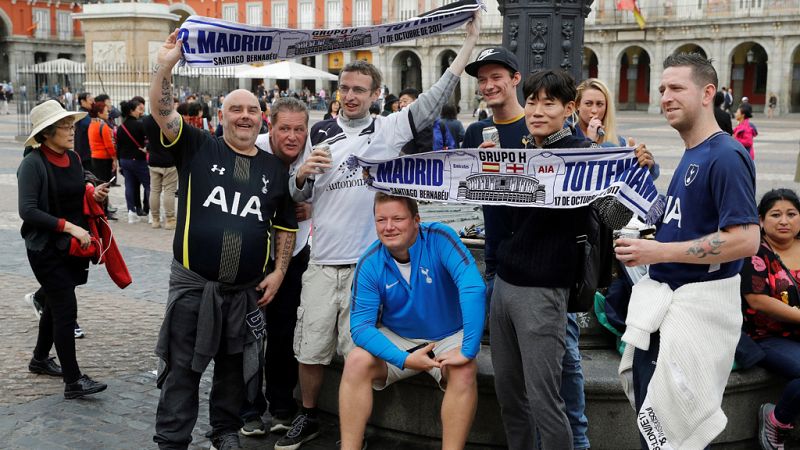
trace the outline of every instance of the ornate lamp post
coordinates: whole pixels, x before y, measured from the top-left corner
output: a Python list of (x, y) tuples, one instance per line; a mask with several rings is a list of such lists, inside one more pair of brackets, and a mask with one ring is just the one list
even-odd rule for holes
[(524, 80), (529, 73), (539, 69), (560, 68), (570, 72), (577, 82), (582, 78), (582, 62), (584, 35), (584, 21), (590, 11), (591, 0), (498, 0), (499, 12), (504, 16), (503, 27), (503, 46), (516, 54)]

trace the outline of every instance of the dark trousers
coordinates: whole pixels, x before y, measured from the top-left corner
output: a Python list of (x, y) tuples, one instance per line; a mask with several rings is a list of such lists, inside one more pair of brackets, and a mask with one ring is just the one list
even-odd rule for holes
[[(142, 160), (126, 159), (119, 160), (125, 181), (125, 193), (126, 203), (128, 211), (138, 212), (142, 211), (146, 214), (149, 210), (150, 184), (149, 168), (146, 161)], [(144, 198), (148, 200), (142, 204), (141, 187), (144, 187)]]
[(297, 404), (293, 396), (294, 389), (298, 380), (298, 364), (293, 352), (293, 340), (302, 283), (302, 275), (308, 267), (310, 247), (306, 246), (303, 250), (292, 258), (283, 281), (275, 297), (265, 310), (267, 329), (267, 341), (264, 374), (264, 380), (266, 384), (265, 397), (260, 394), (260, 389), (253, 404), (243, 403), (242, 416), (245, 421), (262, 416), (267, 409), (267, 401), (271, 416), (293, 416), (297, 410)]
[(64, 383), (74, 383), (81, 375), (76, 356), (74, 330), (77, 313), (77, 301), (74, 287), (64, 287), (62, 288), (41, 288), (35, 295), (36, 299), (42, 302), (43, 308), (39, 323), (37, 340), (33, 355), (37, 360), (47, 359), (51, 348), (55, 345), (59, 361), (62, 368)]
[[(169, 368), (162, 386), (157, 412), (154, 441), (158, 444), (160, 449), (187, 449), (192, 440), (192, 431), (197, 421), (199, 402), (199, 385), (202, 374), (191, 370), (191, 364), (197, 330), (197, 320), (200, 301), (176, 301), (173, 307), (169, 338)], [(238, 411), (245, 398), (242, 353), (227, 354), (224, 337), (214, 358), (214, 367), (212, 387), (209, 399), (210, 422), (213, 437), (236, 432), (243, 425)], [(223, 305), (223, 315), (227, 314), (227, 308)], [(226, 336), (224, 328), (221, 335)]]
[(758, 364), (770, 371), (790, 380), (776, 404), (774, 413), (777, 420), (785, 424), (791, 424), (800, 414), (800, 342), (794, 340), (778, 337), (773, 337), (758, 341), (766, 357)]

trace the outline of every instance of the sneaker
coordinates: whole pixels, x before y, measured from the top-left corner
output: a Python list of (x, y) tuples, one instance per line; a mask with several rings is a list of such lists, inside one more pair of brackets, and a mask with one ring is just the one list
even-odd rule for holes
[(270, 428), (270, 433), (282, 433), (287, 431), (291, 429), (292, 425), (292, 416), (284, 416), (276, 415), (272, 416), (272, 420)]
[(88, 376), (84, 374), (75, 382), (66, 384), (65, 388), (64, 397), (67, 399), (75, 399), (104, 391), (107, 387), (106, 384), (97, 382), (93, 380)]
[(85, 333), (84, 332), (77, 322), (75, 323), (74, 332), (74, 337), (77, 339), (81, 339), (85, 337)]
[(153, 224), (154, 222), (154, 221), (153, 217), (151, 213), (147, 213), (147, 216), (148, 224)]
[(260, 418), (256, 417), (254, 419), (246, 421), (244, 425), (240, 428), (240, 433), (245, 436), (260, 436), (266, 434), (266, 428), (263, 422)]
[(277, 441), (273, 450), (296, 450), (303, 444), (317, 437), (320, 433), (319, 426), (319, 420), (311, 418), (303, 413), (299, 413), (293, 420), (291, 428), (284, 437)]
[(140, 217), (138, 215), (135, 211), (128, 211), (128, 223), (131, 224), (137, 223), (140, 221)]
[(211, 439), (211, 450), (227, 450), (240, 449), (242, 448), (239, 440), (239, 436), (233, 432), (229, 434), (225, 434)]
[(760, 445), (763, 450), (783, 450), (785, 441), (788, 433), (794, 427), (780, 427), (775, 425), (771, 418), (776, 405), (770, 403), (766, 403), (761, 405), (759, 412), (759, 441)]
[(176, 227), (176, 219), (173, 217), (167, 217), (165, 221), (164, 229), (167, 230), (174, 230)]
[(35, 293), (29, 293), (24, 296), (24, 301), (33, 308), (36, 319), (40, 319), (43, 308), (41, 304), (35, 297)]
[(161, 228), (161, 221), (157, 218), (152, 218), (152, 220), (150, 223), (152, 228), (155, 229)]
[(51, 357), (44, 360), (38, 360), (34, 358), (30, 360), (28, 368), (31, 373), (38, 374), (42, 374), (59, 377), (63, 375), (61, 367), (55, 363), (55, 357)]

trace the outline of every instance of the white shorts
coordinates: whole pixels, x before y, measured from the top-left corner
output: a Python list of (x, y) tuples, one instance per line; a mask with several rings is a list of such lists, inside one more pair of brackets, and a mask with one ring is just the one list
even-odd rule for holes
[[(438, 355), (454, 349), (460, 349), (463, 342), (463, 329), (438, 341), (432, 341), (424, 339), (407, 339), (396, 334), (388, 328), (379, 326), (378, 330), (382, 333), (394, 344), (402, 350), (407, 350), (415, 347), (421, 344), (433, 342), (435, 345), (433, 350), (434, 354)], [(400, 380), (411, 377), (421, 372), (420, 371), (411, 369), (401, 369), (387, 362), (387, 377), (385, 382), (373, 382), (372, 388), (379, 391), (384, 389), (393, 383)], [(443, 380), (441, 369), (434, 367), (427, 371), (436, 381), (443, 392), (446, 387), (446, 380)]]
[(328, 266), (310, 264), (302, 277), (302, 287), (300, 305), (297, 310), (297, 321), (294, 333), (293, 346), (294, 353), (298, 362), (311, 365), (316, 364), (328, 365), (336, 352), (345, 357), (354, 347), (350, 332), (350, 309), (351, 287), (356, 265)]

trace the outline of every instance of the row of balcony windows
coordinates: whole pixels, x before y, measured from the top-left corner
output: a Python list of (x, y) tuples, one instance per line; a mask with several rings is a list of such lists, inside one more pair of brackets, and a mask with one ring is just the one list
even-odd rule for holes
[[(648, 24), (652, 25), (677, 21), (730, 19), (746, 17), (770, 17), (795, 16), (800, 9), (800, 0), (639, 0), (640, 12)], [(32, 11), (35, 27), (32, 34), (34, 38), (43, 39), (69, 40), (81, 37), (74, 35), (73, 19), (68, 11), (56, 11), (56, 29), (52, 30), (50, 24), (50, 10), (35, 7)], [(636, 24), (633, 12), (616, 10), (614, 2), (607, 0), (595, 0), (586, 22), (588, 26)], [(272, 22), (270, 26), (281, 28), (297, 28), (306, 29), (313, 28), (314, 20), (307, 15), (301, 20), (295, 23), (289, 23), (286, 11), (287, 3), (272, 3)], [(503, 17), (497, 13), (483, 15), (483, 32), (497, 32), (502, 29)], [(330, 17), (325, 20), (324, 27), (330, 29), (344, 27), (341, 9), (332, 7), (328, 11)], [(248, 4), (246, 22), (252, 25), (262, 25), (262, 4)], [(371, 26), (372, 22), (368, 9), (361, 8), (352, 21), (352, 26)], [(223, 19), (239, 22), (238, 4), (223, 4), (222, 13)], [(333, 2), (334, 7), (339, 2)]]

